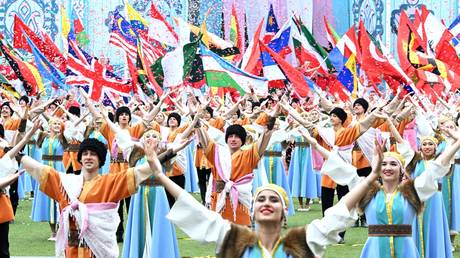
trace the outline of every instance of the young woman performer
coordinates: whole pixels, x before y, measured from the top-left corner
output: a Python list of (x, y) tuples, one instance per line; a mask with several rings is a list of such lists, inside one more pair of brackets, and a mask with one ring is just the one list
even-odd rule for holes
[(219, 257), (291, 257), (295, 258), (306, 257), (318, 257), (324, 254), (326, 245), (338, 242), (340, 238), (338, 233), (354, 223), (357, 217), (354, 207), (365, 194), (380, 172), (382, 155), (381, 151), (377, 151), (375, 166), (372, 173), (365, 180), (361, 182), (334, 207), (326, 211), (324, 219), (316, 220), (305, 226), (289, 230), (285, 236), (281, 237), (281, 229), (286, 217), (288, 202), (287, 194), (281, 187), (271, 184), (260, 187), (256, 192), (253, 205), (253, 217), (257, 229), (253, 231), (247, 227), (238, 225), (222, 218), (218, 213), (208, 210), (198, 203), (194, 198), (164, 175), (160, 173), (155, 174), (156, 179), (177, 199), (168, 217), (174, 223), (193, 239), (205, 242), (216, 242), (217, 246), (216, 251)]

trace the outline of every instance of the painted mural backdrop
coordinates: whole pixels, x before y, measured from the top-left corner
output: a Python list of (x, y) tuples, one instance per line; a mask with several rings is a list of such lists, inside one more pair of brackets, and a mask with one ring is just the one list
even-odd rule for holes
[[(349, 27), (362, 19), (370, 33), (388, 46), (393, 47), (395, 39), (395, 34), (401, 10), (405, 10), (409, 15), (413, 15), (415, 9), (421, 5), (426, 5), (435, 15), (449, 24), (459, 13), (459, 0), (347, 0), (210, 0), (153, 0), (153, 2), (170, 23), (175, 24), (172, 17), (179, 17), (199, 26), (208, 12), (207, 23), (208, 30), (227, 39), (232, 5), (236, 8), (241, 30), (247, 29), (248, 38), (252, 38), (254, 32), (260, 20), (266, 16), (270, 5), (274, 7), (276, 17), (280, 26), (285, 22), (291, 14), (296, 14), (301, 16), (307, 26), (312, 29), (315, 36), (321, 45), (327, 45), (323, 16), (328, 19), (340, 35), (344, 34)], [(122, 51), (108, 44), (110, 19), (114, 11), (118, 9), (124, 14), (123, 0), (107, 0), (101, 1), (79, 0), (0, 0), (0, 31), (7, 37), (11, 37), (13, 17), (17, 15), (37, 32), (41, 29), (45, 30), (53, 39), (59, 47), (63, 48), (61, 33), (60, 6), (63, 5), (67, 8), (73, 8), (83, 22), (90, 39), (85, 47), (88, 52), (97, 56), (103, 55), (109, 58), (114, 65), (123, 63), (124, 59)], [(129, 0), (130, 4), (139, 12), (148, 17), (151, 0)]]

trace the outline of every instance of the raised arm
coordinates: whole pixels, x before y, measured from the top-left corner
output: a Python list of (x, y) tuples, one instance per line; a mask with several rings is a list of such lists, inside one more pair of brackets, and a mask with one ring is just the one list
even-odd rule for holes
[(140, 183), (144, 181), (148, 178), (153, 175), (158, 176), (162, 171), (162, 167), (156, 153), (156, 150), (158, 142), (154, 142), (153, 140), (149, 139), (144, 144), (144, 151), (147, 162), (143, 164), (139, 165), (134, 168), (135, 174), (135, 182), (137, 187)]
[[(42, 171), (44, 167), (47, 167), (45, 165), (39, 162), (28, 156), (19, 156), (17, 159), (20, 164), (22, 164), (23, 168), (36, 180), (40, 180)], [(15, 156), (30, 139), (32, 135), (36, 132), (41, 125), (38, 119), (34, 124), (34, 126), (31, 131), (27, 132), (25, 137), (20, 141), (20, 143), (15, 146), (7, 153), (11, 158)]]
[(79, 88), (79, 91), (81, 95), (82, 95), (85, 100), (85, 103), (87, 107), (90, 112), (95, 118), (100, 116), (100, 115), (96, 109), (96, 108), (92, 102), (92, 101), (87, 93), (81, 88)]
[(16, 180), (18, 179), (21, 174), (19, 173), (14, 173), (2, 178), (0, 178), (0, 189), (2, 189), (10, 185)]
[(315, 256), (320, 257), (324, 255), (327, 244), (328, 245), (336, 243), (341, 238), (337, 235), (353, 224), (357, 218), (358, 219), (355, 207), (364, 196), (372, 183), (376, 180), (381, 169), (381, 163), (383, 154), (380, 144), (376, 149), (373, 161), (373, 169), (371, 174), (359, 183), (334, 206), (326, 210), (323, 219), (316, 219), (306, 226), (307, 236), (306, 241), (309, 247)]
[(224, 113), (222, 115), (223, 118), (226, 119), (227, 119), (234, 113), (238, 110), (239, 106), (243, 101), (247, 99), (247, 97), (243, 97), (241, 98), (228, 110)]
[(267, 130), (260, 136), (257, 142), (258, 146), (258, 151), (259, 155), (263, 153), (266, 149), (267, 148), (274, 130), (273, 130), (275, 122), (281, 111), (281, 106), (277, 104), (273, 111), (269, 115), (268, 113), (269, 118), (267, 126)]
[(385, 118), (385, 116), (382, 112), (382, 108), (380, 107), (379, 107), (368, 115), (363, 120), (359, 121), (360, 131), (360, 135), (364, 134), (374, 123), (378, 118)]
[(436, 160), (430, 162), (427, 167), (424, 173), (423, 173), (414, 179), (414, 187), (419, 197), (422, 202), (428, 200), (433, 194), (437, 192), (438, 188), (438, 180), (445, 176), (449, 171), (450, 166), (450, 162), (453, 157), (460, 147), (460, 140), (456, 140), (453, 144), (449, 146), (440, 154)]
[(161, 109), (161, 107), (166, 99), (170, 94), (170, 92), (167, 93), (162, 95), (159, 100), (158, 104), (154, 106), (152, 110), (145, 116), (144, 122), (146, 125), (150, 124), (150, 123), (155, 117)]

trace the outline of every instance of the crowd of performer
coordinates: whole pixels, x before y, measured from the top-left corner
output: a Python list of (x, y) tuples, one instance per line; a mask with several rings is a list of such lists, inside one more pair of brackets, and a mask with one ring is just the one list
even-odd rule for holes
[[(375, 92), (369, 92), (351, 102), (341, 102), (318, 92), (315, 98), (299, 99), (288, 88), (275, 90), (263, 97), (250, 93), (236, 99), (228, 95), (223, 98), (204, 94), (198, 97), (191, 91), (170, 91), (159, 97), (144, 100), (134, 97), (127, 104), (121, 99), (112, 107), (95, 102), (81, 89), (61, 98), (22, 97), (18, 100), (2, 96), (1, 104), (0, 143), (1, 147), (0, 174), (0, 257), (9, 257), (8, 235), (14, 235), (14, 226), (10, 225), (21, 199), (33, 196), (30, 218), (35, 222), (48, 222), (50, 226), (50, 241), (56, 241), (56, 254), (68, 257), (119, 257), (117, 242), (123, 242), (121, 257), (180, 257), (175, 225), (196, 241), (216, 243), (216, 254), (220, 257), (323, 257), (327, 245), (346, 241), (345, 230), (353, 226), (368, 227), (368, 237), (360, 257), (452, 257), (454, 239), (460, 228), (460, 136), (458, 125), (460, 99), (453, 94), (447, 103), (440, 99), (435, 105), (422, 96), (412, 96), (401, 91), (393, 95), (380, 96)], [(304, 226), (280, 233), (292, 214), (308, 212), (313, 201), (321, 202), (322, 215)], [(294, 207), (293, 198), (298, 198), (298, 206)], [(188, 193), (199, 193), (197, 199)]]

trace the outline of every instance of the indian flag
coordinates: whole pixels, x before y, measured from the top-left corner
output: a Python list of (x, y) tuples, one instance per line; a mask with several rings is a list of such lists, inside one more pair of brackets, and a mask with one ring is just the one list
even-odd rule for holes
[(208, 49), (203, 45), (201, 45), (201, 54), (207, 85), (211, 87), (229, 87), (235, 89), (242, 95), (250, 91), (251, 86), (257, 95), (265, 95), (268, 91), (268, 81), (266, 78), (254, 76), (239, 69)]

